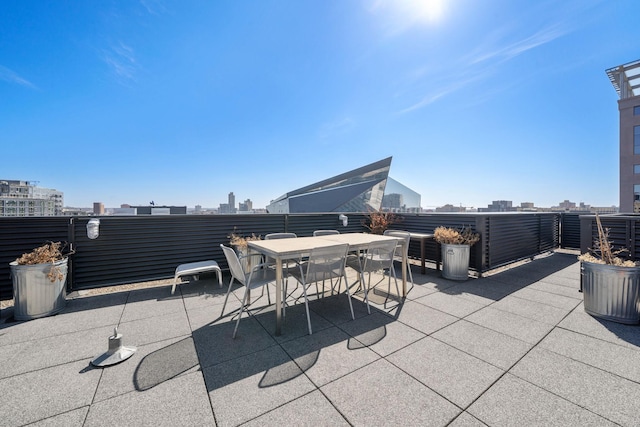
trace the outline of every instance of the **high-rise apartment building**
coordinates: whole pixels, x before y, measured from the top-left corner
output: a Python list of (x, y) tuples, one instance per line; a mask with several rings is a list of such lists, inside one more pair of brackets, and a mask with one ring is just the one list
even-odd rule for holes
[(618, 103), (619, 113), (619, 131), (620, 163), (619, 200), (620, 212), (627, 213), (640, 213), (640, 60), (605, 70), (619, 97)]
[(12, 180), (0, 180), (0, 216), (51, 216), (62, 215), (63, 203), (63, 193), (54, 189), (38, 187), (36, 182)]
[(230, 208), (231, 213), (235, 213), (236, 209), (235, 198), (235, 196), (233, 192), (230, 192), (228, 196), (228, 204)]

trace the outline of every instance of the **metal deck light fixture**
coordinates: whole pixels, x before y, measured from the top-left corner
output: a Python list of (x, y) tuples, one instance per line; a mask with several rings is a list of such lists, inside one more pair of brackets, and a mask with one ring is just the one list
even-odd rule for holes
[(108, 351), (92, 360), (91, 365), (98, 367), (107, 367), (121, 362), (132, 356), (137, 350), (135, 347), (126, 347), (122, 346), (122, 334), (118, 334), (117, 327), (114, 330), (114, 335), (109, 337), (109, 342), (108, 340), (109, 347)]
[(90, 220), (89, 221), (86, 226), (87, 230), (87, 237), (90, 239), (94, 239), (98, 238), (99, 234), (100, 219), (95, 218)]

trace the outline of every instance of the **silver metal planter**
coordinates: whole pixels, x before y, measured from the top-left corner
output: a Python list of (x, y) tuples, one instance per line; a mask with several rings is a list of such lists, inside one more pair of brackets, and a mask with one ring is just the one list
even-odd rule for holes
[[(14, 308), (14, 319), (19, 320), (29, 320), (54, 314), (62, 310), (66, 304), (66, 283), (68, 263), (68, 258), (52, 263), (19, 266), (15, 261), (10, 263), (11, 274), (13, 282)], [(47, 277), (52, 265), (61, 271), (63, 278), (53, 282)]]
[(640, 324), (640, 267), (624, 267), (586, 262), (582, 261), (581, 266), (581, 278), (584, 297), (584, 308), (586, 312), (596, 317), (624, 324)]
[(468, 279), (468, 271), (470, 255), (470, 245), (441, 244), (442, 256), (442, 277), (452, 280), (458, 280), (460, 281)]

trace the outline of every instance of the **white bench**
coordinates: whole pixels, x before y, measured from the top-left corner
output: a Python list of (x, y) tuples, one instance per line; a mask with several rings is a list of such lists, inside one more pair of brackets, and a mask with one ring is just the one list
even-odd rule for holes
[(218, 280), (220, 287), (222, 287), (222, 272), (217, 262), (212, 260), (205, 260), (207, 261), (202, 261), (183, 264), (179, 265), (176, 269), (174, 279), (174, 283), (171, 292), (173, 294), (177, 285), (179, 277), (189, 275), (196, 276), (202, 273), (209, 272), (216, 272)]

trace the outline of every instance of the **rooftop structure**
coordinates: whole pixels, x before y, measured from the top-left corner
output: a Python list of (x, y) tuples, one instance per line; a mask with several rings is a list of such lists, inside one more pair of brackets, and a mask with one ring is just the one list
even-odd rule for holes
[(640, 95), (640, 59), (632, 62), (605, 70), (620, 99), (624, 99)]
[(619, 110), (619, 145), (620, 167), (619, 204), (620, 212), (631, 213), (640, 213), (640, 60), (632, 62), (605, 70), (613, 86), (619, 96), (618, 106)]

